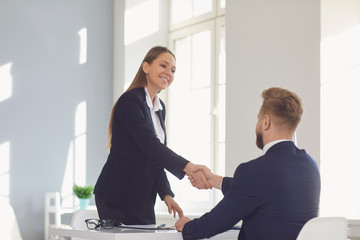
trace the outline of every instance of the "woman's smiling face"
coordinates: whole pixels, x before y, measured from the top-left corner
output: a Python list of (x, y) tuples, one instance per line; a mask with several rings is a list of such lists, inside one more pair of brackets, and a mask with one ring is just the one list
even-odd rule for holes
[(169, 86), (172, 82), (174, 78), (174, 74), (176, 69), (176, 62), (174, 58), (171, 54), (166, 52), (161, 54), (150, 64), (146, 62), (143, 63), (143, 70), (146, 74), (147, 82), (147, 88), (152, 92), (158, 92), (164, 89)]

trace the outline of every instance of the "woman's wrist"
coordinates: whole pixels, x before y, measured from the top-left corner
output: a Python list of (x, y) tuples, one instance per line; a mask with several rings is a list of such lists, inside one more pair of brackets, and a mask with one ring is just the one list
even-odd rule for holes
[(195, 164), (191, 163), (193, 162), (189, 162), (184, 166), (186, 167), (182, 170), (188, 175), (189, 175), (189, 173), (193, 172), (195, 167)]

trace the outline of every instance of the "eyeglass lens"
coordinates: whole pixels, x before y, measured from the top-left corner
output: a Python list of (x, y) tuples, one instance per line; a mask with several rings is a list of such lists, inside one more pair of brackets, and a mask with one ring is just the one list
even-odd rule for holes
[(110, 229), (113, 228), (114, 225), (112, 220), (101, 220), (101, 226), (106, 229)]
[(100, 227), (100, 226), (106, 229), (112, 229), (114, 224), (112, 220), (106, 220), (90, 219), (86, 219), (85, 221), (88, 229), (96, 229)]
[(86, 223), (88, 228), (91, 229), (95, 229), (100, 227), (100, 223), (99, 220), (95, 219), (89, 219), (85, 220)]

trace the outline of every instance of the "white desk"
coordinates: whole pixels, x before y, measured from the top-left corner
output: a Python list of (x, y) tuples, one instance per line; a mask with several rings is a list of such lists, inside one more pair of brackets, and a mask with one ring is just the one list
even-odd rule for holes
[[(55, 227), (49, 227), (49, 234), (58, 236), (64, 239), (69, 240), (73, 237), (90, 239), (97, 240), (183, 240), (181, 233), (174, 230), (143, 230), (127, 229), (115, 228), (108, 230), (94, 230), (74, 229), (67, 226), (57, 228)], [(240, 230), (230, 230), (215, 236), (209, 239), (237, 239)]]

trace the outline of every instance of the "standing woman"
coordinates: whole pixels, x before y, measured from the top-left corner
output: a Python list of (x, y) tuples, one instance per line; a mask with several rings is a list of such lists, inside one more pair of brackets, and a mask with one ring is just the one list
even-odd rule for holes
[[(154, 207), (157, 193), (167, 206), (169, 213), (173, 213), (175, 218), (177, 212), (179, 216), (183, 216), (182, 210), (173, 198), (174, 196), (165, 172), (164, 168), (181, 180), (185, 174), (193, 175), (196, 165), (185, 159), (166, 147), (165, 118), (165, 105), (156, 94), (168, 87), (173, 81), (176, 68), (175, 55), (165, 47), (156, 46), (149, 50), (142, 63), (132, 83), (126, 92), (122, 94), (113, 107), (108, 132), (110, 153), (96, 184), (94, 192), (97, 209), (100, 219), (113, 220), (114, 224), (155, 224), (155, 218)], [(211, 188), (202, 173), (198, 178), (207, 188)]]

